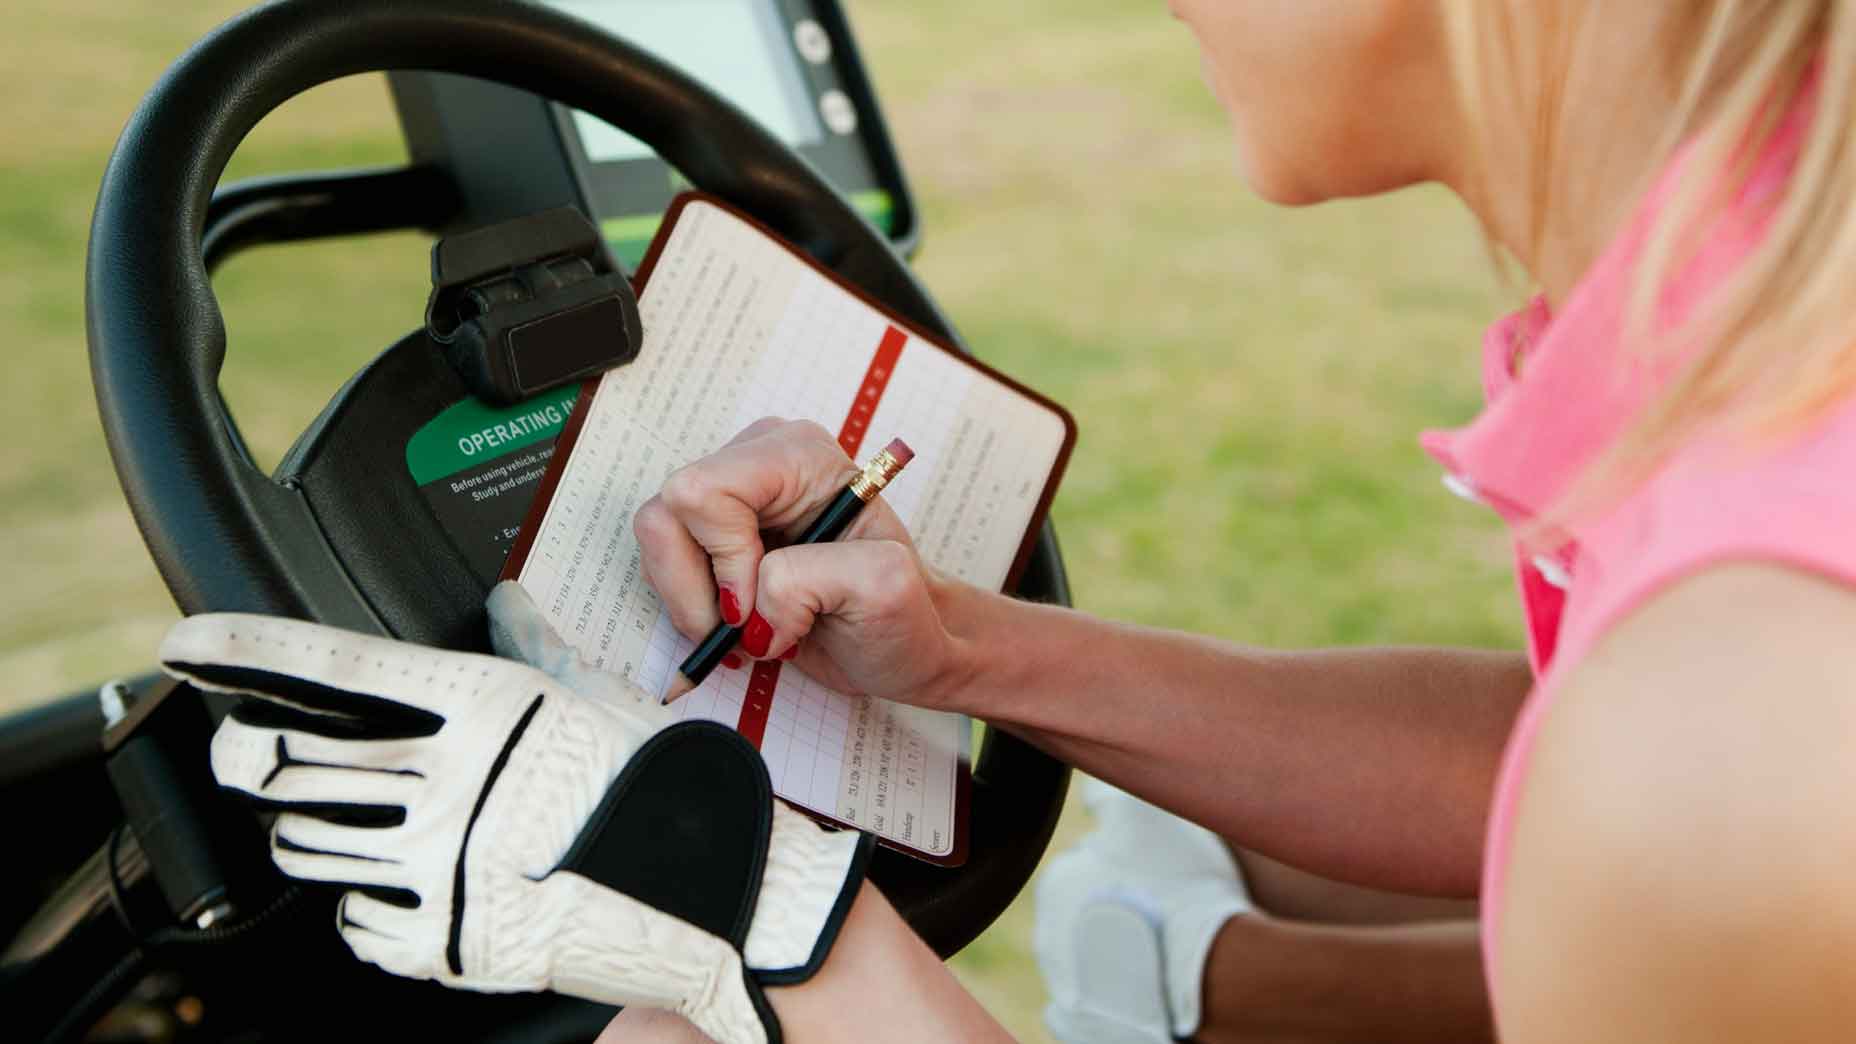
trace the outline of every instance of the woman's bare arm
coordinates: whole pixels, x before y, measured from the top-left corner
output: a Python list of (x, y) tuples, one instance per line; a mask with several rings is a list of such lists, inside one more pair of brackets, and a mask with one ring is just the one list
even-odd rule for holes
[(1476, 892), (1487, 809), (1501, 750), (1532, 679), (1524, 658), (1514, 653), (1408, 648), (1279, 652), (1103, 621), (1074, 611), (1026, 604), (961, 586), (936, 593), (941, 616), (960, 643), (959, 667), (946, 686), (946, 704), (1005, 727), (1076, 766), (1275, 858), (1331, 878), (1399, 892), (1467, 897)]
[(716, 453), (678, 469), (634, 518), (644, 569), (682, 634), (700, 637), (728, 614), (748, 629), (737, 651), (756, 658), (795, 654), (797, 667), (831, 687), (934, 707), (959, 709), (1011, 729), (1068, 761), (1274, 857), (1328, 877), (1403, 892), (1468, 896), (1477, 885), (1482, 828), (1500, 750), (1530, 682), (1525, 664), (1514, 654), (1405, 649), (1278, 653), (1096, 620), (1077, 612), (1023, 603), (929, 575), (894, 510), (877, 497), (839, 542), (768, 550), (765, 532), (788, 533), (841, 490), (853, 466), (831, 433), (815, 424), (767, 419), (751, 425)]
[(1265, 1041), (1329, 1044), (1370, 1041), (1374, 1044), (1486, 1044), (1494, 1039), (1474, 921), (1344, 926), (1282, 921), (1262, 916), (1243, 916), (1230, 919), (1214, 941), (1203, 975), (1203, 1022), (1193, 1038), (1203, 1044), (1258, 1044)]
[(1848, 1041), (1856, 1020), (1856, 735), (1856, 591), (1774, 565), (1713, 567), (1655, 597), (1618, 626), (1568, 680), (1543, 722), (1520, 805), (1497, 941), (1502, 1040), (1520, 1044), (1626, 1040), (1653, 1043)]
[(1449, 922), (1475, 922), (1480, 907), (1476, 901), (1388, 892), (1335, 881), (1314, 875), (1233, 844), (1232, 850), (1241, 868), (1245, 887), (1255, 905), (1275, 918), (1335, 926), (1373, 926)]

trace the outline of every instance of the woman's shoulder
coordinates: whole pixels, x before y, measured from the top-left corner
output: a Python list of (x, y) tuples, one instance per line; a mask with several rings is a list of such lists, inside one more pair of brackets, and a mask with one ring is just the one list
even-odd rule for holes
[[(1758, 989), (1797, 992), (1790, 1002), (1848, 994), (1821, 986), (1823, 975), (1856, 948), (1856, 931), (1846, 916), (1849, 853), (1856, 844), (1856, 820), (1849, 816), (1848, 707), (1856, 687), (1856, 596), (1821, 579), (1762, 564), (1715, 565), (1676, 583), (1623, 620), (1560, 680), (1529, 757), (1524, 800), (1518, 804), (1508, 844), (1516, 869), (1499, 898), (1496, 925), (1504, 1032), (1574, 1032), (1558, 1039), (1616, 1038), (1620, 1020), (1636, 1019), (1639, 1031), (1621, 1039), (1748, 1039), (1746, 1034), (1719, 1037), (1670, 1016), (1699, 1002), (1721, 1004), (1708, 1026), (1758, 1026), (1773, 1011), (1769, 994), (1737, 988), (1752, 966), (1745, 944), (1756, 937)], [(1616, 1007), (1595, 1023), (1589, 1006), (1568, 1014), (1566, 996)], [(1696, 1032), (1661, 1037), (1651, 1026), (1687, 1025)]]
[(1565, 650), (1586, 647), (1609, 627), (1667, 587), (1719, 565), (1770, 564), (1843, 585), (1856, 597), (1856, 395), (1832, 404), (1807, 425), (1784, 433), (1695, 439), (1680, 448), (1580, 529), (1580, 583), (1569, 611), (1562, 643)]

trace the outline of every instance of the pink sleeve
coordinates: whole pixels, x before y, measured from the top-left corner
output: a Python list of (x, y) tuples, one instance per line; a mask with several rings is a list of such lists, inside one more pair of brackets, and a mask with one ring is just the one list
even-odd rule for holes
[(1575, 590), (1560, 645), (1562, 661), (1575, 663), (1608, 628), (1664, 588), (1711, 565), (1730, 561), (1779, 563), (1856, 587), (1856, 400), (1850, 400), (1809, 431), (1763, 445), (1742, 443), (1729, 450), (1704, 445), (1677, 454), (1651, 479), (1612, 508), (1583, 534), (1579, 589)]

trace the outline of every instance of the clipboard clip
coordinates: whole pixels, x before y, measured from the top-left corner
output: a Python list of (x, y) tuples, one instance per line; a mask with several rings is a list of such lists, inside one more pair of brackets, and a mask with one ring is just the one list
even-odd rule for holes
[(548, 389), (583, 379), (634, 360), (640, 350), (643, 333), (636, 292), (612, 259), (592, 222), (575, 207), (561, 207), (446, 237), (432, 247), (432, 290), (426, 310), (426, 330), (476, 397), (496, 405), (512, 405)]

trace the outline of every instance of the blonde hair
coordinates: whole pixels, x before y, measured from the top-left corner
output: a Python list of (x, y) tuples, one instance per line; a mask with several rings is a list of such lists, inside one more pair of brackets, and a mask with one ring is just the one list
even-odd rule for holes
[[(1681, 88), (1659, 148), (1658, 171), (1684, 146), (1685, 167), (1648, 233), (1639, 261), (1624, 335), (1634, 350), (1665, 351), (1678, 343), (1694, 350), (1665, 389), (1586, 472), (1553, 515), (1561, 519), (1644, 477), (1674, 449), (1702, 433), (1773, 437), (1802, 430), (1856, 389), (1856, 0), (1686, 0), (1671, 4), (1664, 30), (1673, 67), (1662, 71)], [(1493, 118), (1520, 116), (1529, 134), (1530, 209), (1523, 252), (1537, 245), (1578, 175), (1569, 157), (1559, 157), (1560, 103), (1580, 32), (1602, 17), (1603, 0), (1540, 0), (1527, 56), (1521, 56), (1511, 0), (1447, 0), (1455, 58), (1473, 126), (1486, 129)], [(1761, 243), (1677, 327), (1659, 328), (1661, 291), (1704, 239), (1728, 200), (1744, 189), (1754, 161), (1807, 90), (1815, 113)], [(1529, 69), (1526, 83), (1500, 83), (1494, 69)]]

